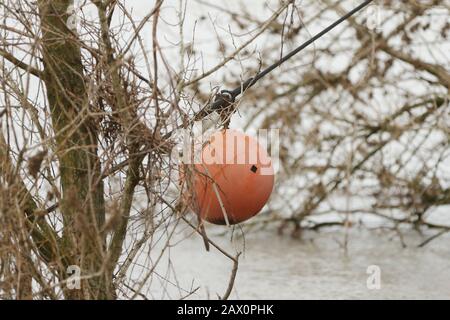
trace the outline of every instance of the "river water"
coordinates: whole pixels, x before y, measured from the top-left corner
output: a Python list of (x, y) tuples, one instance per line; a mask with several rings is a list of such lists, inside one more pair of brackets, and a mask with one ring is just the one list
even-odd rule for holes
[[(235, 299), (450, 299), (450, 260), (449, 235), (444, 235), (435, 239), (422, 249), (416, 246), (437, 231), (421, 235), (414, 231), (403, 231), (404, 248), (396, 232), (383, 230), (370, 230), (354, 228), (347, 232), (347, 250), (343, 245), (346, 237), (344, 228), (318, 232), (303, 232), (301, 239), (295, 239), (287, 235), (279, 235), (273, 231), (261, 231), (245, 235), (245, 250), (241, 257), (235, 285), (230, 298)], [(167, 299), (184, 297), (190, 290), (200, 287), (187, 299), (217, 299), (218, 295), (223, 295), (226, 290), (233, 263), (212, 247), (210, 252), (206, 252), (201, 238), (193, 234), (170, 249), (171, 266), (176, 272), (176, 280), (172, 280), (172, 285), (165, 282), (154, 282), (151, 287), (152, 297)], [(232, 254), (243, 249), (243, 238), (235, 237), (231, 242), (229, 236), (210, 236)], [(368, 266), (379, 269), (379, 289), (367, 286)], [(179, 235), (186, 236), (187, 230)]]

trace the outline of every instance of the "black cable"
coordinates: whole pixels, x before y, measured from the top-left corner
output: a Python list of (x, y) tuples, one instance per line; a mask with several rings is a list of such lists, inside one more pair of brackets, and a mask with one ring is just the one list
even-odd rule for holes
[(285, 62), (303, 50), (330, 31), (349, 18), (364, 8), (374, 0), (367, 0), (362, 3), (320, 32), (318, 33), (282, 58), (259, 73), (255, 76), (247, 80), (238, 87), (231, 91), (227, 90), (222, 90), (216, 97), (213, 103), (208, 106), (195, 117), (200, 118), (214, 111), (227, 107), (235, 101), (236, 97), (246, 90), (254, 85), (258, 81)]

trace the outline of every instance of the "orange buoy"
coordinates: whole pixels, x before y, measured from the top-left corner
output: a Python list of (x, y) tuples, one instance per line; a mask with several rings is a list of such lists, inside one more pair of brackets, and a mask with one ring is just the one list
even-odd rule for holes
[(207, 144), (203, 147), (200, 162), (194, 165), (190, 187), (191, 204), (192, 208), (202, 219), (215, 224), (234, 224), (242, 222), (256, 215), (268, 201), (274, 185), (274, 172), (271, 160), (266, 151), (255, 139), (241, 132), (234, 130), (223, 130), (212, 135)]

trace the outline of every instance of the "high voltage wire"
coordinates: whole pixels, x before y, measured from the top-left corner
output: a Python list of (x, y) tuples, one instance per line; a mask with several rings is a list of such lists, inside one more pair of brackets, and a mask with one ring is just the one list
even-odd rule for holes
[(216, 110), (219, 110), (228, 106), (234, 102), (237, 96), (238, 96), (246, 90), (256, 84), (260, 80), (275, 69), (288, 60), (306, 48), (320, 38), (332, 30), (346, 20), (370, 4), (374, 0), (366, 0), (358, 6), (318, 33), (271, 65), (253, 77), (248, 79), (239, 86), (233, 90), (223, 90), (217, 95), (215, 100), (196, 116), (196, 118), (200, 118)]
[[(254, 76), (245, 81), (238, 87), (233, 90), (223, 90), (218, 94), (216, 96), (214, 101), (208, 105), (195, 116), (194, 120), (199, 120), (211, 113), (228, 107), (235, 102), (235, 99), (246, 90), (254, 85), (265, 76), (285, 62), (306, 48), (320, 38), (332, 30), (346, 20), (369, 5), (374, 0), (366, 0), (330, 25), (284, 56), (276, 62)], [(169, 138), (176, 129), (164, 135), (164, 138)]]

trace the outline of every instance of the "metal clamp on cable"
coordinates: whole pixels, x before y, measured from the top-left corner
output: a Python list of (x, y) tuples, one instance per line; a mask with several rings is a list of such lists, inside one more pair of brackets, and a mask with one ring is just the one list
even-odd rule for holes
[(212, 105), (210, 105), (210, 110), (212, 111), (216, 111), (227, 107), (235, 102), (236, 96), (234, 96), (232, 91), (225, 90), (221, 90), (216, 96), (214, 101)]
[(232, 91), (226, 90), (222, 90), (218, 93), (217, 93), (215, 97), (213, 102), (204, 107), (195, 117), (196, 121), (200, 120), (204, 117), (215, 111), (221, 112), (219, 111), (227, 108), (235, 102), (236, 97), (233, 93)]

